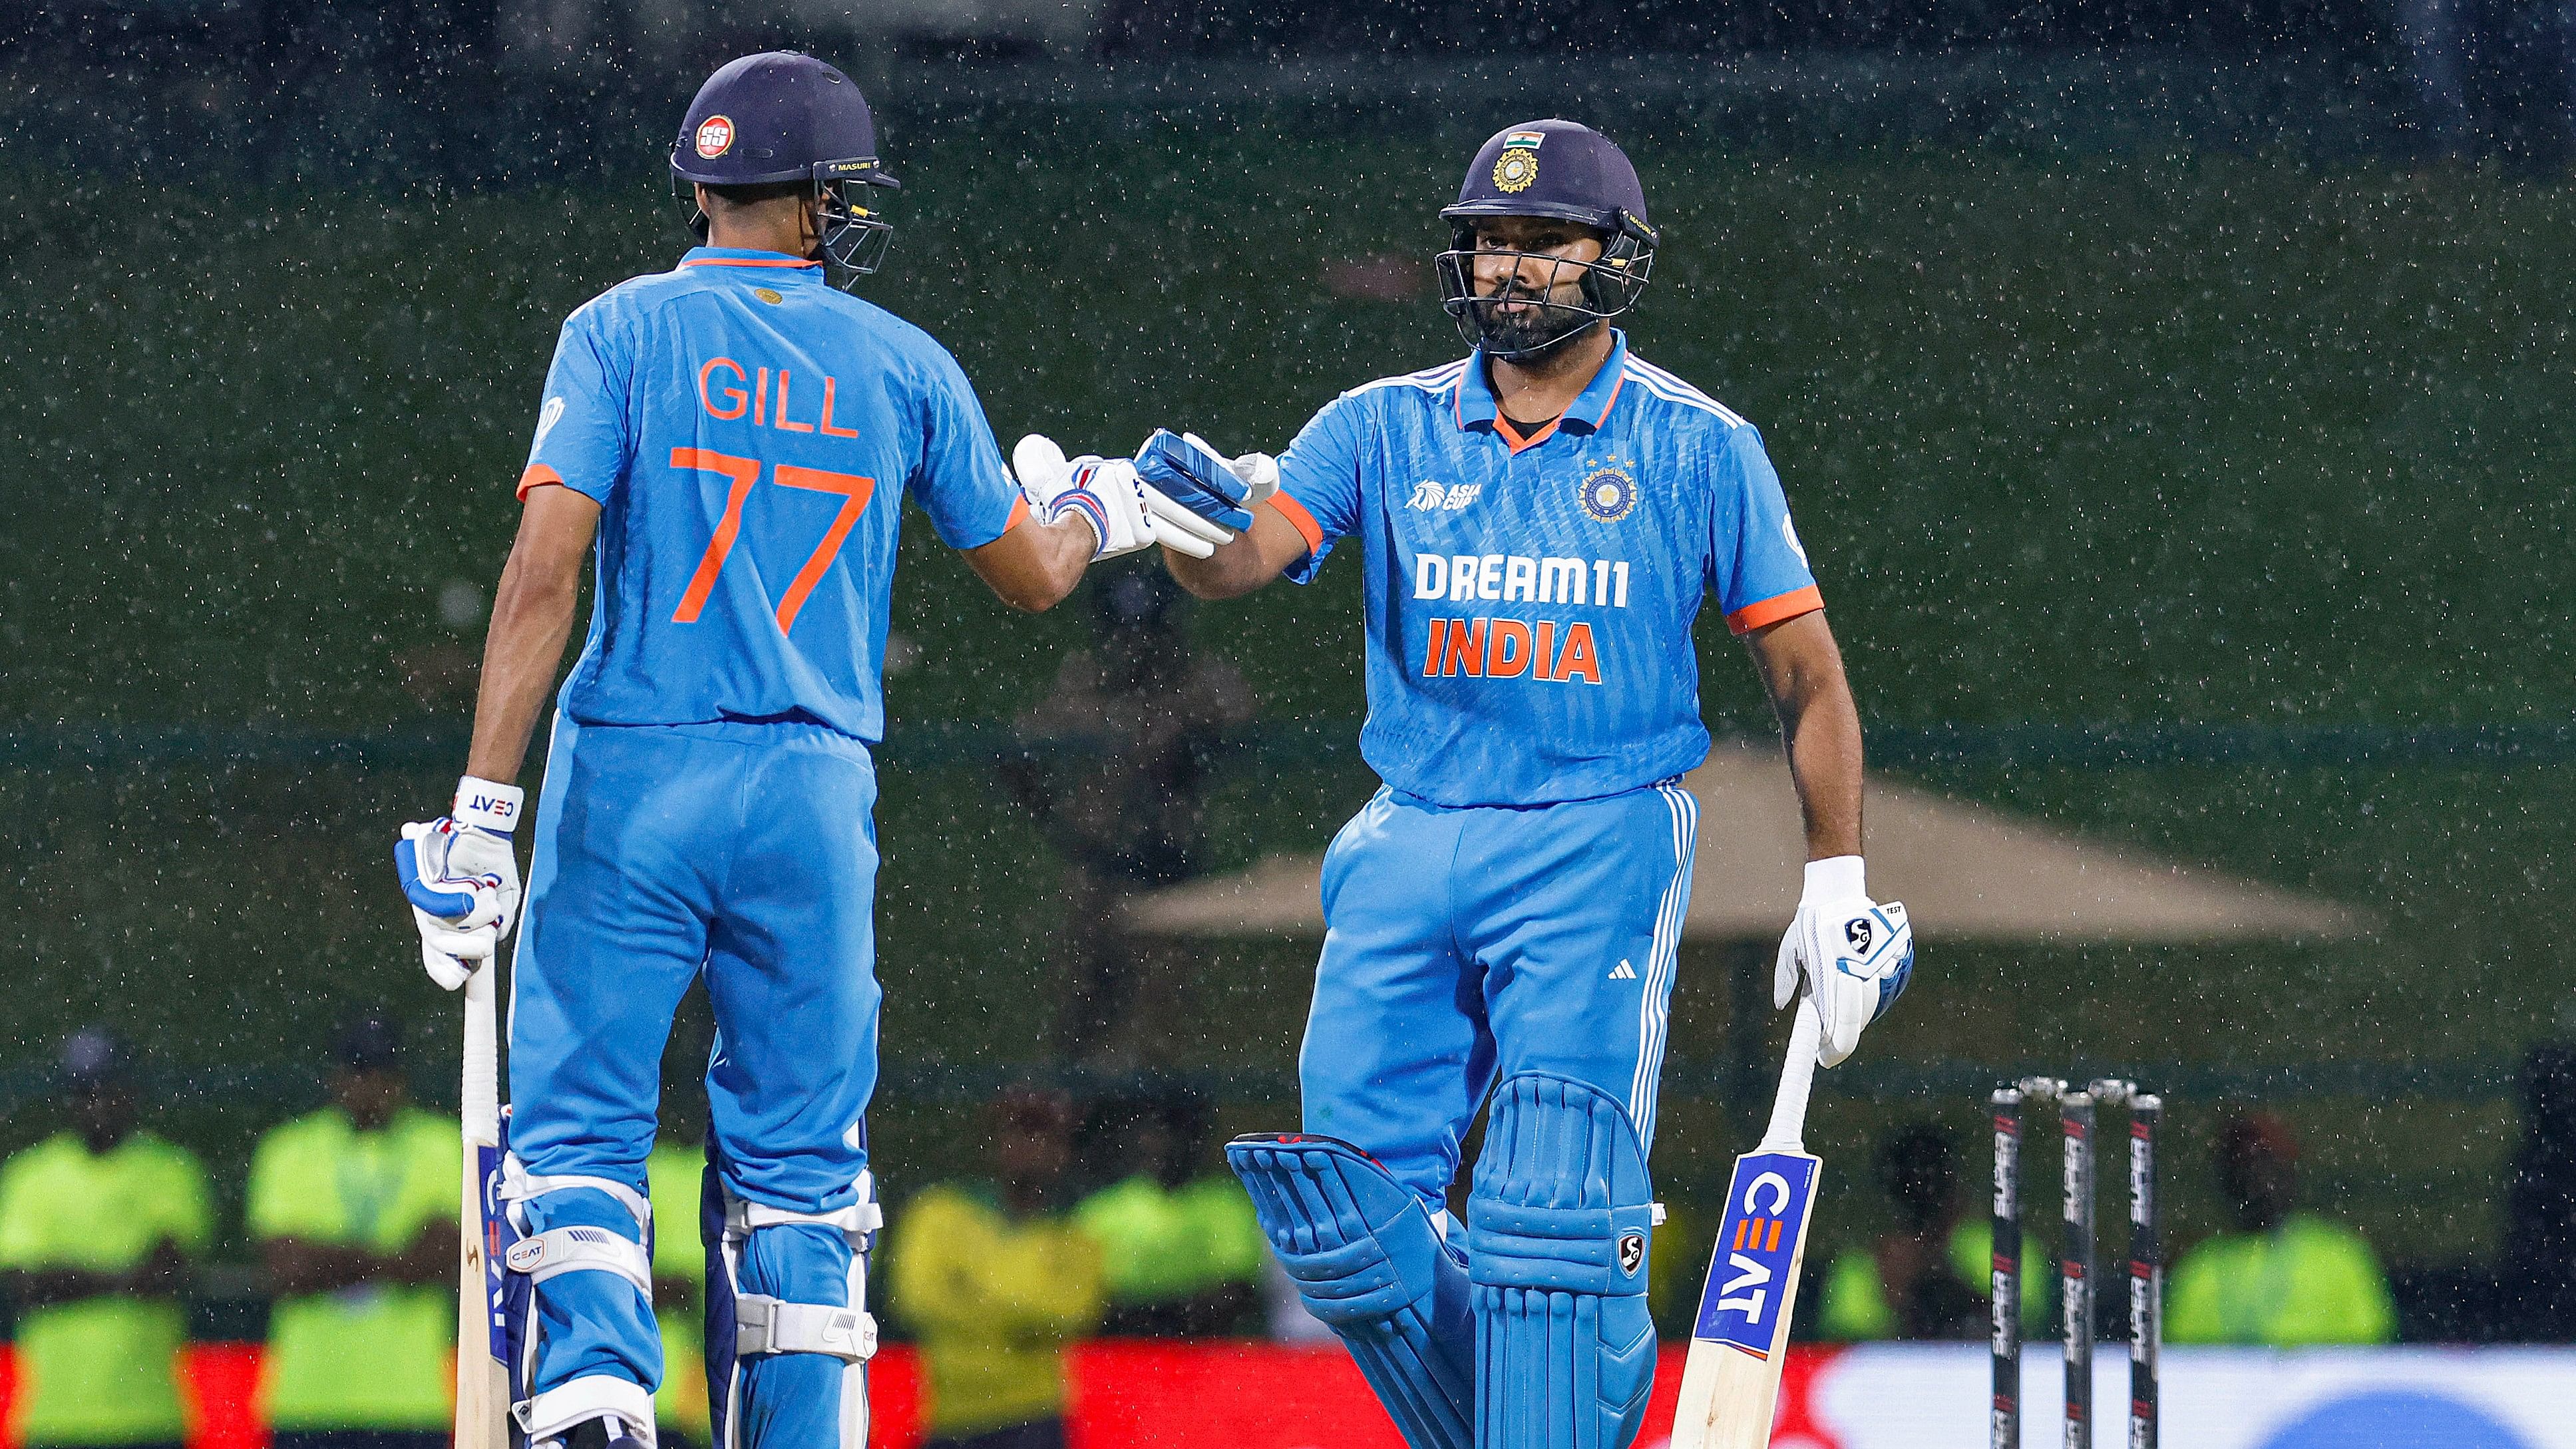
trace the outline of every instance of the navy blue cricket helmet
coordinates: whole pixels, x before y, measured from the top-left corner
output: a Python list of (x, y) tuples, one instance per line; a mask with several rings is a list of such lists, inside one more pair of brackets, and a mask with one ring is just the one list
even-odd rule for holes
[(878, 269), (893, 231), (870, 205), (871, 189), (900, 186), (878, 159), (873, 115), (858, 87), (833, 65), (794, 51), (773, 51), (741, 57), (718, 69), (698, 90), (670, 151), (675, 186), (688, 210), (691, 230), (704, 242), (709, 224), (694, 203), (693, 185), (755, 187), (810, 181), (821, 204), (823, 254), (848, 281)]
[[(1562, 119), (1545, 119), (1506, 128), (1486, 141), (1469, 167), (1456, 203), (1440, 212), (1452, 229), (1451, 248), (1438, 256), (1444, 307), (1456, 320), (1463, 339), (1492, 355), (1522, 361), (1544, 356), (1635, 304), (1650, 276), (1658, 235), (1649, 223), (1642, 186), (1631, 162), (1612, 141), (1586, 126)], [(1604, 250), (1598, 260), (1584, 261), (1477, 245), (1476, 222), (1493, 217), (1530, 217), (1572, 222), (1600, 234)], [(1474, 289), (1473, 258), (1479, 254), (1538, 257), (1553, 263), (1534, 318), (1505, 313), (1498, 303), (1532, 299), (1515, 285), (1481, 298)], [(1552, 300), (1559, 278), (1579, 283), (1579, 304)]]

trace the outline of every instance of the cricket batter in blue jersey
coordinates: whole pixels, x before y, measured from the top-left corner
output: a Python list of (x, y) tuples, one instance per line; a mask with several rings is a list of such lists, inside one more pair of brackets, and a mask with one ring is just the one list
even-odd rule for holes
[[(1623, 1449), (1640, 1428), (1657, 1354), (1644, 1294), (1654, 1206), (1647, 1173), (1678, 938), (1690, 887), (1697, 809), (1677, 779), (1706, 756), (1692, 624), (1708, 601), (1747, 643), (1781, 720), (1812, 859), (1774, 981), (1779, 1006), (1806, 988), (1825, 1025), (1820, 1061), (1837, 1064), (1904, 986), (1913, 953), (1901, 906), (1874, 907), (1863, 884), (1860, 726), (1815, 579), (1756, 429), (1720, 402), (1639, 356), (1610, 324), (1646, 286), (1657, 240), (1634, 168), (1611, 142), (1581, 125), (1546, 119), (1496, 134), (1471, 163), (1438, 265), (1470, 357), (1347, 391), (1315, 416), (1272, 470), (1258, 454), (1230, 460), (1161, 434), (1136, 459), (1147, 483), (1176, 500), (1234, 502), (1239, 531), (1204, 560), (1166, 551), (1173, 574), (1202, 598), (1241, 596), (1282, 574), (1306, 583), (1345, 537), (1363, 553), (1370, 714), (1360, 744), (1385, 785), (1333, 841), (1321, 883), (1328, 926), (1301, 1061), (1304, 1134), (1240, 1138), (1228, 1151), (1308, 1308), (1337, 1330), (1414, 1449)], [(1464, 1132), (1490, 1093), (1491, 1117), (1463, 1226), (1444, 1211)]]
[(568, 638), (583, 563), (596, 547), (596, 597), (586, 643), (557, 700), (513, 980), (507, 1193), (522, 1240), (508, 1264), (534, 1283), (514, 1365), (518, 1422), (537, 1449), (650, 1446), (662, 1356), (650, 1296), (648, 1157), (654, 1141), (659, 1063), (677, 1001), (703, 975), (721, 1033), (705, 1077), (713, 1123), (708, 1195), (710, 1394), (722, 1449), (863, 1449), (873, 1321), (864, 1309), (865, 1247), (878, 1224), (863, 1118), (876, 1077), (880, 990), (873, 972), (874, 746), (885, 728), (880, 676), (901, 506), (908, 496), (1004, 601), (1036, 611), (1063, 599), (1095, 557), (1151, 545), (1145, 498), (1129, 463), (1070, 465), (1051, 447), (1015, 482), (956, 361), (925, 333), (835, 286), (876, 268), (889, 234), (876, 199), (897, 185), (878, 160), (870, 109), (844, 74), (802, 54), (768, 53), (731, 62), (704, 84), (678, 134), (671, 160), (700, 242), (671, 270), (618, 284), (564, 322), (519, 488), (525, 512), (496, 595), (468, 764), (449, 817), (405, 827), (397, 856), (432, 975), (451, 989), (490, 960), (517, 915), (521, 763)]

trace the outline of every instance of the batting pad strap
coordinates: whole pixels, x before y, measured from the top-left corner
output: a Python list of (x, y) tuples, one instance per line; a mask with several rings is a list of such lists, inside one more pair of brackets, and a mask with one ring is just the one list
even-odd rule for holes
[(827, 1213), (811, 1213), (779, 1208), (728, 1195), (726, 1232), (737, 1239), (762, 1228), (791, 1225), (810, 1225), (836, 1229), (856, 1241), (882, 1229), (884, 1218), (878, 1203), (865, 1198), (842, 1209)]
[(609, 1272), (626, 1279), (650, 1300), (652, 1292), (650, 1261), (642, 1246), (605, 1228), (576, 1225), (553, 1229), (520, 1239), (508, 1249), (503, 1260), (507, 1268), (539, 1284), (566, 1273), (588, 1271)]
[(878, 1329), (872, 1315), (858, 1308), (796, 1302), (765, 1295), (742, 1294), (735, 1297), (737, 1355), (746, 1356), (787, 1353), (821, 1353), (849, 1363), (863, 1362), (875, 1354)]
[(595, 1418), (614, 1417), (649, 1448), (656, 1445), (654, 1404), (650, 1392), (632, 1381), (604, 1375), (586, 1375), (511, 1405), (511, 1412), (531, 1445), (566, 1435), (577, 1426)]
[(534, 1175), (528, 1173), (516, 1154), (504, 1158), (502, 1198), (517, 1203), (554, 1192), (583, 1189), (601, 1192), (625, 1207), (636, 1222), (639, 1236), (649, 1236), (652, 1215), (650, 1201), (634, 1188), (613, 1179), (587, 1175)]

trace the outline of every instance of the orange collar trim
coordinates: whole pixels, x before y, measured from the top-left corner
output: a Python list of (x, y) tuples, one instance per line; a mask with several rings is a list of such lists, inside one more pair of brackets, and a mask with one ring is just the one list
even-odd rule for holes
[(820, 261), (787, 259), (696, 258), (682, 261), (681, 266), (715, 266), (761, 268), (819, 269), (822, 265)]

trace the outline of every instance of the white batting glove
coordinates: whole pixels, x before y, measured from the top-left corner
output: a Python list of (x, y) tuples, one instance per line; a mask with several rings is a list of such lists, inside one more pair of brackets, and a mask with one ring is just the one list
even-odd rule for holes
[(1787, 1007), (1797, 994), (1803, 977), (1824, 1028), (1817, 1056), (1822, 1066), (1834, 1067), (1852, 1055), (1864, 1027), (1885, 1013), (1904, 992), (1914, 963), (1913, 935), (1905, 907), (1899, 902), (1875, 903), (1866, 895), (1863, 859), (1855, 854), (1807, 863), (1799, 911), (1781, 942), (1775, 966), (1774, 1009)]
[(1155, 539), (1146, 504), (1145, 491), (1131, 460), (1086, 455), (1068, 460), (1059, 446), (1043, 435), (1032, 434), (1022, 438), (1013, 453), (1013, 465), (1024, 495), (1041, 522), (1053, 524), (1069, 513), (1079, 514), (1091, 525), (1099, 542), (1092, 561), (1116, 557), (1152, 546)]
[(436, 820), (403, 824), (395, 850), (397, 872), (421, 937), (424, 969), (444, 989), (455, 990), (494, 956), (515, 925), (522, 892), (511, 836), (525, 802), (522, 789), (466, 776), (461, 780), (449, 815)]
[[(1258, 451), (1226, 458), (1225, 467), (1247, 487), (1246, 504), (1258, 502), (1277, 492), (1279, 487), (1279, 472), (1276, 459), (1271, 455)], [(1194, 433), (1184, 432), (1185, 440), (1221, 457), (1225, 455)]]

